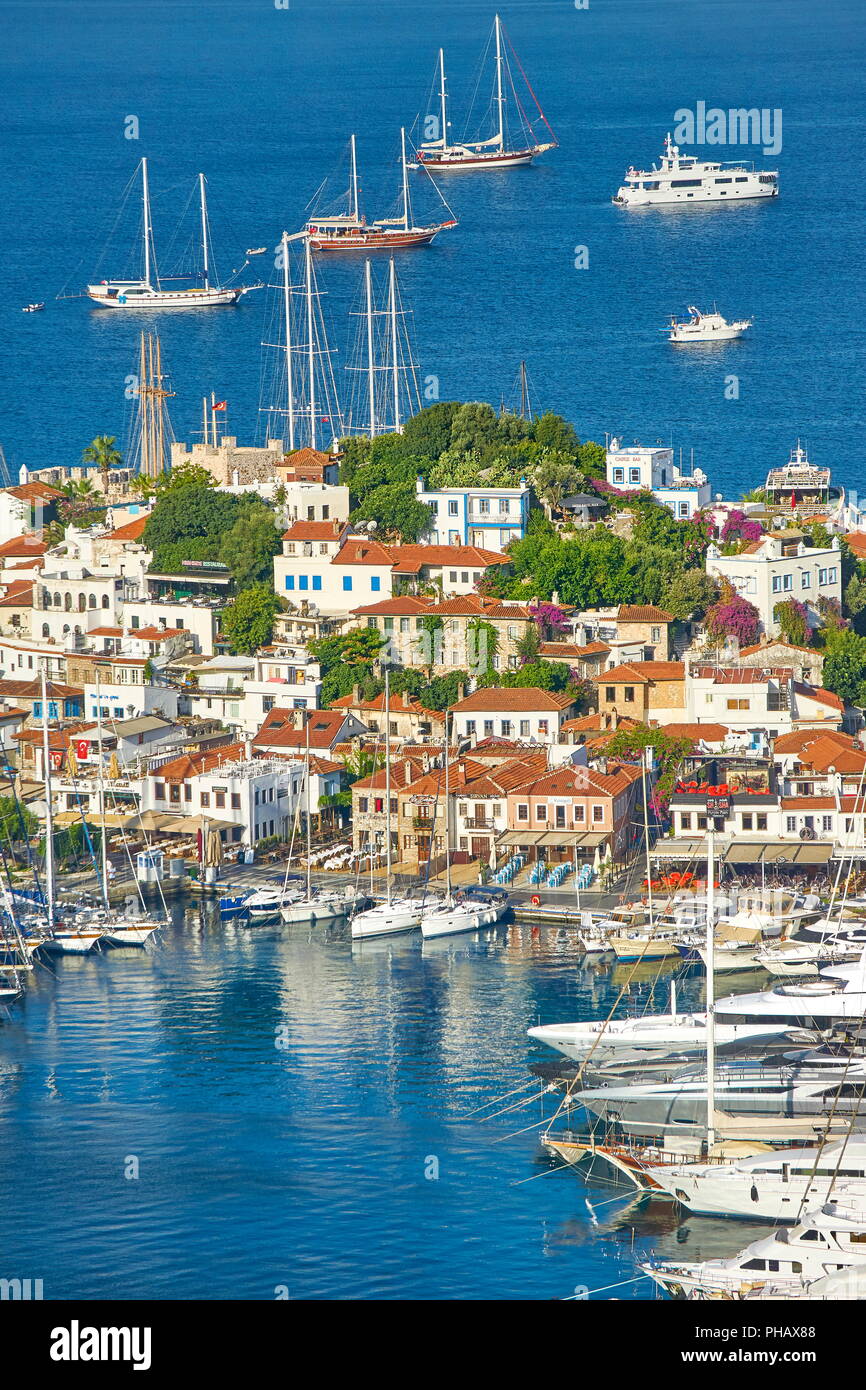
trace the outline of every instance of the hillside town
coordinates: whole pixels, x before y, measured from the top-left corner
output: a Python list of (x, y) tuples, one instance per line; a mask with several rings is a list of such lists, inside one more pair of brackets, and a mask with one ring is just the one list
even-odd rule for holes
[(80, 466), (22, 470), (18, 484), (0, 490), (0, 736), (3, 740), (7, 839), (15, 806), (23, 808), (33, 849), (45, 831), (47, 778), (57, 861), (85, 873), (101, 834), (110, 878), (220, 885), (237, 866), (295, 859), (385, 889), (387, 879), (493, 884), (554, 894), (572, 884), (610, 888), (646, 848), (659, 873), (701, 859), (708, 787), (724, 787), (730, 801), (716, 849), (724, 866), (770, 866), (807, 880), (864, 844), (862, 705), (866, 700), (866, 522), (854, 492), (837, 489), (797, 442), (786, 466), (770, 459), (765, 483), (746, 499), (725, 500), (670, 447), (585, 443), (556, 415), (528, 419), (475, 404), (441, 403), (421, 412), (398, 434), (334, 441), (331, 450), (240, 447), (232, 436), (171, 448), (171, 467), (153, 479), (125, 467), (112, 439), (97, 436)]

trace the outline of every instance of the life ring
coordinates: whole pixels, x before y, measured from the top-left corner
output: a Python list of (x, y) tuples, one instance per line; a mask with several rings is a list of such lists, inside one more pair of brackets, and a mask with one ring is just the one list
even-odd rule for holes
[(531, 905), (536, 906), (540, 906), (541, 900), (538, 895), (533, 895), (531, 899)]

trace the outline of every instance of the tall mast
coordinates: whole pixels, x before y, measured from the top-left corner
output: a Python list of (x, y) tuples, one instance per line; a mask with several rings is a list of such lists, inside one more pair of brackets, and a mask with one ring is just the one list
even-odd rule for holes
[(446, 88), (444, 62), (444, 51), (440, 48), (439, 53), (440, 83), (441, 130), (443, 152), (447, 146), (447, 127), (446, 104)]
[(386, 665), (384, 677), (385, 683), (385, 797), (386, 811), (386, 900), (389, 907), (391, 903), (391, 792), (390, 769), (390, 689), (389, 670)]
[(209, 443), (208, 419), (207, 406), (207, 397), (202, 397), (203, 413), (203, 440), (206, 447)]
[(389, 310), (391, 343), (394, 420), (394, 432), (401, 433), (398, 354), (397, 317), (396, 290), (396, 273), (394, 260), (391, 256), (389, 270)]
[(504, 149), (504, 126), (502, 68), (503, 61), (501, 39), (501, 22), (498, 13), (495, 18), (496, 63), (498, 122), (498, 142), (500, 149)]
[(139, 410), (141, 437), (140, 472), (146, 477), (151, 476), (148, 448), (148, 408), (149, 398), (146, 385), (146, 359), (145, 336), (142, 330), (140, 337), (139, 390)]
[(356, 151), (356, 138), (354, 133), (350, 136), (351, 154), (351, 179), (352, 195), (353, 215), (356, 222), (359, 220), (359, 209), (358, 186)]
[(305, 239), (305, 270), (307, 313), (309, 392), (310, 447), (315, 450), (317, 446), (315, 403), (315, 357), (312, 277), (312, 256), (310, 238)]
[(291, 305), (289, 253), (288, 246), (288, 234), (284, 230), (281, 240), (281, 252), (283, 260), (283, 289), (284, 311), (285, 350), (287, 390), (288, 445), (290, 452), (295, 450), (294, 392), (292, 358)]
[(143, 206), (144, 269), (144, 283), (149, 289), (151, 278), (151, 222), (148, 177), (147, 158), (143, 157), (141, 162), (142, 172)]
[(375, 370), (373, 314), (372, 279), (371, 261), (367, 259), (365, 263), (365, 289), (368, 387), (370, 415), (369, 427), (371, 440), (376, 433), (375, 396)]
[(402, 185), (403, 191), (403, 226), (405, 231), (409, 231), (409, 221), (410, 217), (408, 173), (406, 155), (406, 145), (405, 128), (401, 128)]
[(522, 419), (529, 419), (529, 408), (526, 366), (525, 360), (521, 360), (520, 367), (521, 399), (521, 404), (520, 413)]
[(445, 748), (444, 752), (445, 758), (445, 845), (446, 867), (446, 890), (448, 902), (451, 902), (450, 832), (449, 781), (449, 760), (450, 752), (449, 729), (449, 711), (446, 707), (445, 714)]
[(306, 889), (308, 903), (311, 897), (311, 826), (310, 803), (310, 710), (304, 710), (305, 728), (305, 758), (306, 762), (305, 779), (306, 837)]
[(715, 821), (709, 818), (707, 834), (707, 905), (706, 928), (706, 970), (707, 976), (706, 995), (707, 1079), (707, 1149), (708, 1155), (715, 1143), (715, 1109), (714, 1102), (715, 1068), (714, 961), (714, 922), (715, 826)]
[(201, 222), (201, 233), (203, 257), (204, 281), (205, 290), (209, 287), (208, 240), (205, 182), (204, 174), (199, 172)]
[(650, 933), (654, 928), (654, 915), (649, 835), (648, 803), (647, 794), (647, 776), (652, 757), (652, 751), (648, 746), (644, 751), (643, 758), (642, 779), (643, 801), (643, 811), (647, 884), (647, 895)]
[(53, 825), (48, 709), (48, 701), (45, 663), (43, 659), (41, 674), (41, 686), (43, 726), (43, 776), (45, 791), (46, 815), (46, 859), (45, 863), (48, 929), (51, 935), (54, 930), (55, 897), (54, 866)]
[[(154, 383), (154, 409), (156, 413), (156, 454), (158, 473), (162, 474), (164, 470), (164, 417), (162, 393), (161, 346), (161, 339), (156, 334), (156, 377)], [(215, 416), (212, 422), (214, 443), (216, 443)]]
[(98, 667), (95, 674), (97, 709), (98, 783), (100, 808), (101, 874), (102, 893), (106, 910), (109, 906), (107, 841), (105, 811), (105, 791), (103, 761), (102, 714), (99, 672)]

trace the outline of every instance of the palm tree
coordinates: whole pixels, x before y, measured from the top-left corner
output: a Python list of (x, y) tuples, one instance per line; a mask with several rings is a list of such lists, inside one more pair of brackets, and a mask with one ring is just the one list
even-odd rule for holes
[(115, 436), (98, 436), (83, 450), (82, 457), (83, 462), (95, 463), (100, 471), (102, 492), (107, 495), (109, 474), (110, 468), (118, 466), (122, 463), (122, 454), (115, 448), (116, 440)]

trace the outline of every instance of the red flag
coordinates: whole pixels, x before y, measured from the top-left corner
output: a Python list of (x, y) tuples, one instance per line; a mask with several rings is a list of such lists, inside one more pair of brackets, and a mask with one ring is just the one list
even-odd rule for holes
[(76, 749), (76, 756), (79, 760), (83, 760), (87, 758), (89, 754), (89, 740), (83, 739), (77, 740)]
[(792, 490), (790, 502), (792, 511), (796, 509), (796, 501), (794, 492)]
[(216, 411), (227, 411), (227, 401), (218, 401), (213, 404), (212, 409)]

